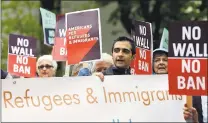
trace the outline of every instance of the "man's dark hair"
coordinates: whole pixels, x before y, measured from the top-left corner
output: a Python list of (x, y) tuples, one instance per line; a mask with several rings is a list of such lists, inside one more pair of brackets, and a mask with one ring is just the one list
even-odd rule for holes
[(131, 47), (132, 56), (133, 55), (137, 54), (136, 53), (136, 49), (134, 48), (136, 48), (135, 43), (133, 40), (127, 37), (123, 36), (119, 37), (115, 40), (114, 40), (112, 48), (112, 54), (113, 52), (114, 46), (116, 42), (121, 42), (126, 41), (130, 43)]

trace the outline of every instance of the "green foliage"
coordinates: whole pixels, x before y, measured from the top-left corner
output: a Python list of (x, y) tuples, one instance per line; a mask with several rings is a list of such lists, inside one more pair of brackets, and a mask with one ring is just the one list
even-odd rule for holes
[(2, 1), (2, 35), (3, 47), (1, 60), (2, 60), (1, 64), (1, 68), (5, 70), (7, 69), (7, 64), (8, 44), (9, 34), (19, 34), (21, 35), (33, 37), (37, 39), (38, 40), (40, 40), (42, 36), (41, 34), (42, 32), (42, 28), (39, 23), (39, 9), (40, 5), (39, 1)]
[(80, 6), (76, 6), (73, 10), (73, 11), (77, 11), (90, 9), (99, 8), (99, 5), (95, 2), (97, 1), (81, 1), (79, 2), (83, 2), (78, 5)]
[[(175, 21), (184, 20), (207, 20), (208, 10), (207, 5), (207, 1), (205, 0), (195, 0), (197, 1), (189, 0), (138, 0), (136, 1), (132, 0), (128, 0), (128, 3), (125, 2), (120, 0), (110, 1), (96, 0), (98, 1), (96, 1), (99, 6), (104, 7), (115, 2), (119, 5), (114, 10), (109, 17), (108, 21), (114, 25), (115, 25), (119, 22), (121, 22), (123, 26), (127, 31), (129, 34), (130, 32), (129, 30), (130, 26), (129, 21), (123, 20), (120, 18), (133, 19), (134, 19), (142, 21), (146, 21), (152, 23), (153, 31), (153, 37), (155, 41), (156, 39), (158, 44), (159, 42), (163, 28), (168, 28), (168, 26), (171, 22)], [(125, 13), (129, 11), (131, 11), (129, 13), (125, 14)]]
[[(154, 1), (156, 0), (141, 0), (133, 1), (129, 0), (128, 2), (130, 3), (131, 7), (131, 12), (129, 16), (132, 18), (143, 21), (143, 20), (148, 21), (154, 23), (154, 19), (153, 16), (155, 16), (154, 13), (154, 7), (158, 7), (156, 6), (156, 2), (160, 1), (162, 3), (160, 8), (158, 9), (160, 10), (158, 14), (156, 16), (160, 17), (161, 16), (162, 17), (161, 22), (162, 20), (161, 29), (161, 30), (168, 25), (171, 21), (182, 20), (207, 20), (207, 8), (206, 8), (202, 11), (199, 9), (202, 4), (202, 1), (198, 0), (197, 1), (189, 0), (169, 0), (165, 1), (161, 0)], [(112, 24), (116, 24), (119, 20), (120, 22), (120, 15), (121, 13), (120, 8), (119, 6), (116, 8), (115, 8), (110, 17), (109, 20)], [(104, 7), (113, 2), (117, 2), (119, 4), (119, 0), (111, 1), (106, 1), (98, 0), (96, 1), (98, 5)], [(121, 7), (124, 6), (125, 8), (126, 4), (123, 4)], [(141, 7), (145, 5), (147, 5), (143, 8)], [(146, 3), (144, 4), (140, 5), (142, 4), (140, 3)], [(149, 16), (150, 18), (150, 19), (148, 18)]]
[(202, 11), (200, 11), (200, 7), (202, 4), (202, 2), (200, 1), (190, 1), (185, 4), (184, 5), (180, 10), (181, 11), (183, 15), (182, 14), (182, 19), (190, 18), (188, 19), (192, 20), (207, 20), (207, 16), (208, 12), (207, 14), (208, 9), (207, 8)]

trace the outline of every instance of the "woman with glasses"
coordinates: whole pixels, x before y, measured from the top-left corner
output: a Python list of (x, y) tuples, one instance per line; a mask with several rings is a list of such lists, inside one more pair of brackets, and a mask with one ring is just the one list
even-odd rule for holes
[(57, 62), (52, 59), (54, 58), (50, 55), (44, 55), (40, 57), (39, 57), (36, 64), (36, 70), (39, 77), (54, 77), (56, 73), (57, 67)]

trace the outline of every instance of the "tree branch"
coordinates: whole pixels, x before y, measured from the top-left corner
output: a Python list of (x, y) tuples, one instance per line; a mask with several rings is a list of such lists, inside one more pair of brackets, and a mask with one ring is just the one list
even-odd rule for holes
[(203, 11), (207, 6), (208, 9), (208, 1), (206, 0), (201, 0), (202, 2), (202, 3), (199, 8), (201, 10), (199, 11)]
[(122, 24), (128, 33), (129, 34), (131, 34), (132, 20), (130, 17), (131, 9), (132, 5), (131, 7), (131, 2), (129, 1), (118, 0), (118, 3), (120, 11), (120, 19)]
[(140, 10), (142, 13), (143, 18), (144, 16), (145, 21), (150, 22), (152, 22), (151, 18), (150, 20), (149, 6), (149, 0), (142, 0), (138, 1), (140, 2), (141, 11), (138, 6), (137, 13), (139, 15)]
[(56, 1), (52, 0), (48, 1), (49, 0), (40, 0), (41, 4), (41, 6), (48, 10), (49, 10), (49, 11), (54, 9), (54, 2)]
[(158, 40), (159, 42), (159, 36), (160, 38), (159, 33), (159, 32), (162, 16), (161, 18), (160, 8), (163, 2), (161, 1), (163, 0), (157, 0), (154, 6), (154, 8), (151, 14), (151, 18), (152, 16), (151, 20), (155, 22), (155, 27), (154, 34), (153, 38), (154, 36), (154, 40)]

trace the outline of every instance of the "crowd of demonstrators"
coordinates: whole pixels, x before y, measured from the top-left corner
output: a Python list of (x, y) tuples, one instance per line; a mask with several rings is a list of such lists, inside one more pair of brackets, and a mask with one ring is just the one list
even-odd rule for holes
[[(115, 40), (113, 44), (112, 49), (113, 58), (114, 66), (110, 67), (106, 70), (103, 72), (96, 72), (96, 74), (95, 75), (99, 77), (102, 80), (100, 81), (104, 81), (104, 75), (130, 75), (130, 66), (131, 60), (133, 60), (135, 53), (135, 45), (133, 41), (129, 38), (125, 37), (119, 37), (119, 38)], [(184, 114), (184, 120), (191, 119), (194, 121), (192, 122), (200, 123), (207, 122), (207, 96), (193, 96), (193, 107), (189, 108), (187, 108), (187, 105), (185, 105), (183, 110), (184, 110), (183, 114)], [(153, 70), (154, 74), (168, 74), (168, 51), (164, 49), (155, 49), (153, 52)]]
[[(112, 49), (112, 56), (106, 53), (102, 53), (102, 58), (101, 60), (92, 62), (92, 67), (86, 66), (82, 63), (77, 64), (73, 66), (72, 71), (72, 75), (70, 76), (89, 76), (93, 75), (97, 76), (102, 80), (100, 81), (104, 81), (104, 76), (109, 75), (131, 75), (130, 71), (131, 71), (130, 65), (135, 56), (136, 52), (136, 48), (135, 43), (132, 39), (124, 36), (120, 37), (119, 37), (113, 42)], [(183, 112), (184, 118), (185, 120), (190, 119), (191, 119), (195, 122), (200, 123), (207, 122), (207, 96), (193, 96), (193, 107), (189, 108), (185, 105), (184, 104)], [(39, 57), (36, 63), (36, 67), (37, 77), (55, 77), (57, 68), (57, 62), (53, 60), (53, 59), (52, 55), (44, 55), (40, 57)], [(167, 50), (158, 48), (153, 51), (153, 74), (168, 74), (168, 52)], [(2, 70), (1, 71), (1, 79), (4, 79), (13, 78), (9, 73)]]

